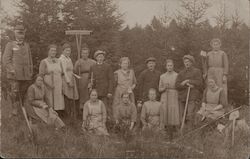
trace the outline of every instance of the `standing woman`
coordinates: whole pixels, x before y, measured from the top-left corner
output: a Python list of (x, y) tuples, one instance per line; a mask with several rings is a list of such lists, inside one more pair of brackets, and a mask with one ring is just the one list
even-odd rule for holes
[(43, 76), (45, 88), (45, 95), (48, 103), (52, 106), (54, 110), (58, 111), (60, 115), (61, 111), (65, 109), (63, 93), (62, 92), (62, 68), (60, 62), (56, 57), (57, 50), (57, 46), (54, 44), (52, 44), (48, 46), (48, 57), (44, 59), (40, 62), (39, 70), (39, 74), (40, 74)]
[[(88, 100), (89, 96), (87, 95), (89, 94), (88, 90), (88, 86), (89, 72), (91, 67), (96, 64), (96, 62), (88, 57), (89, 57), (89, 52), (90, 52), (89, 48), (85, 47), (84, 46), (81, 50), (81, 59), (77, 60), (75, 64), (74, 69), (75, 73), (80, 74), (81, 78), (80, 80), (79, 78), (79, 83), (78, 87), (80, 99), (80, 109), (84, 109), (83, 108), (84, 103)], [(79, 111), (82, 112), (82, 111), (83, 110)]]
[(75, 99), (76, 101), (79, 97), (78, 96), (78, 91), (76, 86), (76, 82), (73, 73), (73, 64), (71, 59), (70, 58), (71, 51), (71, 47), (69, 44), (65, 43), (63, 46), (63, 50), (61, 55), (59, 59), (60, 60), (63, 72), (63, 91), (66, 107), (66, 113), (72, 117), (76, 117), (76, 110), (74, 102)]
[(159, 86), (159, 90), (162, 94), (161, 95), (161, 102), (163, 105), (165, 110), (164, 111), (164, 120), (165, 126), (169, 126), (168, 130), (170, 130), (170, 138), (174, 137), (173, 136), (173, 131), (176, 131), (176, 125), (177, 127), (180, 123), (179, 107), (178, 100), (178, 92), (175, 87), (176, 79), (178, 74), (174, 71), (174, 65), (173, 60), (170, 59), (166, 60), (166, 66), (167, 72), (161, 75), (160, 78)]
[(215, 79), (216, 84), (224, 90), (226, 95), (226, 102), (227, 100), (227, 78), (229, 67), (228, 57), (226, 53), (220, 49), (221, 45), (221, 43), (220, 39), (214, 39), (212, 40), (211, 40), (210, 44), (212, 48), (212, 51), (208, 52), (207, 57), (207, 61), (206, 63), (207, 65), (204, 70), (204, 75), (202, 76), (207, 76), (207, 79)]
[(129, 93), (130, 101), (134, 104), (135, 102), (134, 95), (133, 91), (136, 85), (136, 79), (135, 74), (133, 70), (129, 68), (130, 64), (130, 61), (128, 57), (122, 57), (120, 60), (120, 69), (114, 72), (115, 78), (116, 87), (114, 95), (113, 104), (113, 116), (117, 106), (118, 106), (122, 99), (121, 98), (122, 93), (126, 92)]

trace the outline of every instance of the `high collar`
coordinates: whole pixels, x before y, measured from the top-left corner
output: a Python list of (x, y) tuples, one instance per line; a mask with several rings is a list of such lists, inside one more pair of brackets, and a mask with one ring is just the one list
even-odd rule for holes
[(130, 71), (130, 69), (125, 70), (121, 69), (119, 70), (124, 74), (128, 74)]
[(15, 40), (15, 43), (18, 45), (24, 45), (24, 41), (21, 41)]
[(148, 69), (146, 69), (150, 72), (155, 72), (155, 69), (152, 70)]
[(212, 92), (216, 92), (219, 88), (218, 86), (215, 86), (215, 88), (209, 88)]
[(56, 57), (48, 57), (48, 60), (52, 61), (54, 64), (56, 61)]
[(97, 65), (101, 65), (105, 62), (99, 63), (101, 62), (97, 62)]
[(126, 107), (130, 106), (130, 102), (126, 103), (127, 104), (123, 103), (121, 104)]
[(69, 59), (71, 58), (64, 55), (63, 53), (61, 56), (66, 58)]
[(81, 58), (82, 61), (86, 61), (90, 58), (83, 59), (85, 58)]

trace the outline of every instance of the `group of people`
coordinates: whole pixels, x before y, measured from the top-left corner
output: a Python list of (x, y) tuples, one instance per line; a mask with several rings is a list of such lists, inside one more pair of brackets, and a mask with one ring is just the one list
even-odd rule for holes
[[(94, 54), (95, 60), (89, 58), (90, 51), (88, 47), (81, 48), (81, 57), (74, 65), (70, 57), (71, 53), (71, 46), (67, 43), (63, 44), (61, 56), (56, 59), (57, 47), (54, 43), (48, 46), (48, 57), (42, 60), (39, 67), (39, 74), (35, 76), (35, 82), (31, 84), (33, 73), (32, 55), (28, 43), (24, 42), (25, 28), (21, 25), (15, 26), (15, 35), (16, 39), (7, 44), (3, 56), (3, 61), (7, 70), (7, 78), (9, 79), (11, 88), (12, 115), (17, 115), (17, 106), (20, 104), (25, 106), (28, 115), (32, 120), (37, 119), (49, 124), (54, 124), (57, 130), (66, 126), (61, 119), (65, 114), (70, 117), (82, 116), (83, 121), (82, 126), (82, 130), (101, 135), (109, 135), (105, 122), (113, 122), (117, 125), (127, 126), (129, 130), (133, 130), (137, 124), (142, 123), (142, 130), (150, 129), (155, 131), (166, 130), (172, 133), (178, 130), (184, 115), (185, 105), (187, 105), (187, 111), (185, 117), (186, 129), (192, 129), (197, 121), (202, 121), (216, 118), (225, 113), (227, 106), (227, 87), (228, 59), (226, 53), (220, 49), (221, 43), (219, 39), (213, 39), (211, 42), (212, 51), (208, 52), (206, 56), (202, 71), (194, 67), (195, 61), (193, 55), (186, 55), (183, 57), (184, 69), (178, 73), (174, 71), (174, 61), (168, 58), (165, 64), (166, 72), (162, 74), (156, 68), (156, 59), (150, 56), (145, 62), (148, 68), (141, 72), (137, 79), (131, 66), (129, 57), (122, 57), (119, 62), (120, 68), (114, 72), (109, 64), (105, 62), (106, 51), (97, 50)], [(136, 87), (138, 90), (138, 98), (136, 101), (134, 93)], [(204, 84), (206, 88), (203, 92)]]

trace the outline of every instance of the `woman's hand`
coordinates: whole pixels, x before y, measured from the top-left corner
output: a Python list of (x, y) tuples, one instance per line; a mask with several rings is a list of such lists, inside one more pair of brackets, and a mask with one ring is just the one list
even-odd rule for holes
[(207, 75), (208, 74), (203, 74), (203, 79), (206, 79)]
[(202, 109), (204, 109), (205, 111), (206, 103), (203, 102), (202, 105)]
[(112, 96), (111, 92), (110, 94), (109, 92), (107, 95), (108, 98), (111, 98)]
[(85, 131), (86, 131), (86, 126), (84, 125), (86, 125), (85, 122), (86, 121), (83, 121), (82, 126), (82, 130)]
[(132, 130), (134, 126), (134, 122), (131, 122), (131, 124), (129, 130)]
[(44, 81), (44, 84), (51, 89), (54, 89), (54, 87), (51, 83), (50, 85), (49, 83)]
[(225, 75), (223, 75), (223, 80), (222, 78), (224, 84), (225, 82), (226, 84), (227, 78), (227, 76)]
[(40, 106), (44, 109), (48, 108), (48, 105), (44, 103)]
[(136, 85), (137, 84), (133, 84), (131, 87), (132, 91), (135, 89)]
[(223, 108), (223, 106), (222, 105), (218, 105), (214, 108), (212, 109), (215, 111)]
[(127, 91), (130, 95), (132, 92), (132, 87), (129, 87)]
[(143, 107), (142, 106), (142, 101), (138, 101), (137, 106), (139, 108)]

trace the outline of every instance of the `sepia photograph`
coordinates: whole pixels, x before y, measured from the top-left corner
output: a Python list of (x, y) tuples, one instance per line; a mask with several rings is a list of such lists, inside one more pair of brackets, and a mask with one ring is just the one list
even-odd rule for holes
[(0, 55), (1, 59), (0, 68), (1, 73), (0, 92), (0, 158), (155, 158), (178, 159), (250, 159), (250, 0), (0, 0)]

